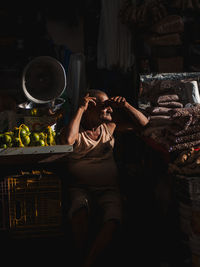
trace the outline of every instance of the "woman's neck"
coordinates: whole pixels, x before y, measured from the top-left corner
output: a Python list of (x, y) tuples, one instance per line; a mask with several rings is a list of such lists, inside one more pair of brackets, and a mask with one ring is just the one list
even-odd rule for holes
[(83, 120), (81, 123), (81, 124), (84, 129), (85, 130), (89, 130), (95, 132), (97, 131), (101, 124), (96, 122), (88, 121), (87, 122)]

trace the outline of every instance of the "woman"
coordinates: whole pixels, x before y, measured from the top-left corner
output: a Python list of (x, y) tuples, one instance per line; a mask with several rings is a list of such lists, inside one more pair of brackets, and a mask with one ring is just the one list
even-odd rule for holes
[(119, 185), (119, 176), (116, 164), (113, 155), (114, 139), (113, 135), (115, 130), (129, 130), (140, 131), (147, 125), (148, 120), (143, 114), (128, 103), (124, 97), (118, 96), (109, 98), (105, 92), (98, 90), (89, 90), (86, 95), (81, 100), (79, 107), (67, 126), (64, 127), (61, 132), (61, 144), (73, 145), (74, 149), (68, 160), (68, 171), (70, 175), (70, 179), (68, 187), (70, 194), (70, 206), (69, 213), (72, 229), (77, 247), (82, 252), (88, 237), (89, 222), (92, 212), (92, 207), (99, 208), (101, 217), (100, 224), (100, 229), (94, 241), (89, 249), (88, 253), (82, 266), (87, 267), (92, 265), (103, 250), (112, 240), (114, 234), (121, 224), (123, 217), (122, 203)]

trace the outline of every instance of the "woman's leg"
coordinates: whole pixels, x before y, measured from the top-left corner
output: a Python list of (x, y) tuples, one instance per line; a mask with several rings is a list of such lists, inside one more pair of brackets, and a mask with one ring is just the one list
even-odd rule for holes
[(97, 259), (108, 247), (113, 239), (115, 233), (116, 233), (120, 223), (115, 220), (110, 220), (106, 222), (105, 222), (103, 226), (97, 235), (92, 245), (88, 255), (85, 260), (85, 262), (83, 265), (83, 267), (89, 267), (94, 266), (91, 264), (94, 264)]
[(82, 254), (83, 252), (83, 248), (85, 247), (88, 235), (88, 212), (86, 207), (83, 207), (81, 208), (75, 212), (74, 213), (71, 219), (71, 228), (74, 241), (75, 248)]

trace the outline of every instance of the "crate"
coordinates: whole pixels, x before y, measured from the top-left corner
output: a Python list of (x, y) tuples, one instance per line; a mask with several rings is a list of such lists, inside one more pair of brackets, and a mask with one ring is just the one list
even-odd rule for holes
[(21, 235), (29, 233), (42, 233), (53, 232), (51, 233), (59, 232), (62, 222), (62, 212), (61, 189), (61, 180), (55, 174), (48, 172), (35, 171), (30, 173), (26, 172), (19, 175), (4, 178), (0, 183), (0, 187), (1, 219), (0, 230), (6, 230), (13, 234), (21, 233)]
[(179, 219), (180, 225), (180, 229), (183, 235), (182, 234), (183, 240), (182, 238), (183, 243), (187, 246), (191, 254), (192, 267), (200, 267), (200, 177), (189, 177), (181, 175), (177, 175), (174, 177), (175, 185), (175, 194), (178, 206)]

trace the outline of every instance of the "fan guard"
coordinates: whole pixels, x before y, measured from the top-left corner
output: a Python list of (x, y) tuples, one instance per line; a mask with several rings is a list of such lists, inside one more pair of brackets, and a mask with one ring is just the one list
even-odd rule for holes
[(35, 103), (41, 104), (46, 103), (53, 101), (57, 98), (62, 95), (66, 87), (66, 74), (64, 69), (61, 63), (56, 59), (49, 56), (40, 56), (30, 61), (24, 69), (22, 79), (22, 86), (26, 97), (31, 101)]

